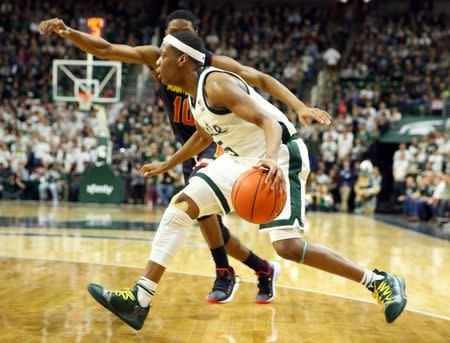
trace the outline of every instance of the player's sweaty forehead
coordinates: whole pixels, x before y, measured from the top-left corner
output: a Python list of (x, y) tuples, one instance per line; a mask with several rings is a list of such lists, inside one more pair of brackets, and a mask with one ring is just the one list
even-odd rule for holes
[(167, 26), (165, 34), (171, 34), (176, 32), (185, 31), (191, 31), (195, 33), (195, 30), (192, 24), (189, 20), (181, 19), (174, 19), (169, 22)]

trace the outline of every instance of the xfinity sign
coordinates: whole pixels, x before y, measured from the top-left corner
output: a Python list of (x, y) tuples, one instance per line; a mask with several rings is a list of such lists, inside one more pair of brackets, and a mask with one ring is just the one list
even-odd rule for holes
[(114, 187), (113, 186), (105, 185), (107, 184), (101, 185), (93, 184), (89, 184), (86, 189), (87, 193), (91, 194), (92, 195), (97, 194), (101, 194), (112, 195), (110, 194), (114, 191)]

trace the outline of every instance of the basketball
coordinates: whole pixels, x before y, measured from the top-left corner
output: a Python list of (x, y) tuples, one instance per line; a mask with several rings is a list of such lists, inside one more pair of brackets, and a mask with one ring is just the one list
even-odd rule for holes
[(261, 169), (251, 169), (241, 175), (235, 183), (232, 190), (232, 199), (233, 207), (240, 217), (249, 222), (257, 224), (264, 224), (272, 221), (280, 214), (284, 207), (286, 202), (286, 193), (281, 193), (279, 185), (272, 191), (271, 186), (273, 181), (266, 184), (265, 179), (269, 170)]

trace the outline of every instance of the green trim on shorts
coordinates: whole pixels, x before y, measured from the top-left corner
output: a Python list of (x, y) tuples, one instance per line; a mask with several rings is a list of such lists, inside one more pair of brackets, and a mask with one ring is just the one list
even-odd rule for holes
[(303, 250), (300, 262), (298, 263), (302, 264), (304, 263), (305, 255), (306, 257), (307, 246), (307, 242), (305, 239), (304, 243)]
[(301, 217), (302, 200), (301, 193), (301, 185), (298, 174), (299, 174), (302, 168), (302, 161), (300, 151), (298, 146), (295, 140), (291, 140), (286, 144), (288, 149), (289, 155), (289, 171), (290, 193), (291, 211), (291, 215), (289, 219), (283, 219), (277, 220), (264, 224), (260, 224), (260, 229), (264, 229), (276, 227), (281, 226), (293, 226), (297, 219), (301, 227), (303, 227), (303, 221)]
[(204, 180), (210, 187), (217, 197), (220, 202), (223, 209), (227, 214), (230, 212), (230, 208), (227, 201), (225, 197), (219, 188), (210, 177), (200, 171), (193, 175), (193, 177), (198, 177)]

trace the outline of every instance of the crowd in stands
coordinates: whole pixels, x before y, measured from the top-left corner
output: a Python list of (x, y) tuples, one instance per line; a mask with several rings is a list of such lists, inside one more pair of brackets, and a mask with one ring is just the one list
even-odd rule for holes
[[(359, 188), (364, 172), (359, 165), (366, 159), (374, 164), (370, 183), (375, 191), (369, 196), (372, 209), (376, 204), (376, 197), (386, 175), (379, 170), (378, 138), (414, 109), (427, 113), (441, 109), (449, 88), (449, 42), (450, 32), (448, 20), (419, 12), (393, 19), (368, 14), (362, 22), (360, 35), (364, 40), (357, 39), (346, 61), (343, 57), (346, 46), (352, 33), (352, 23), (348, 15), (337, 15), (325, 9), (284, 7), (257, 7), (245, 12), (228, 6), (217, 10), (199, 11), (199, 32), (205, 39), (207, 48), (216, 54), (229, 56), (274, 76), (293, 91), (300, 99), (305, 100), (302, 91), (306, 83), (314, 81), (319, 70), (327, 65), (333, 67), (338, 76), (331, 101), (319, 103), (334, 117), (332, 126), (325, 128), (314, 124), (302, 129), (293, 110), (282, 109), (296, 125), (309, 150), (311, 169), (307, 190), (310, 195), (308, 205), (311, 210), (336, 211), (359, 211), (358, 203), (368, 192)], [(81, 52), (66, 41), (56, 36), (38, 36), (37, 31), (39, 20), (53, 16), (60, 16), (71, 26), (78, 27), (78, 20), (90, 5), (72, 5), (60, 1), (58, 6), (44, 4), (39, 9), (32, 1), (14, 2), (8, 0), (0, 5), (0, 66), (0, 175), (3, 198), (29, 198), (76, 200), (78, 196), (79, 177), (96, 159), (95, 114), (84, 115), (75, 104), (54, 104), (49, 97), (51, 61), (55, 58), (84, 58)], [(140, 105), (132, 98), (108, 109), (108, 117), (113, 147), (113, 168), (126, 180), (126, 202), (166, 204), (171, 195), (183, 183), (180, 168), (161, 177), (147, 180), (138, 173), (141, 164), (167, 158), (177, 146), (158, 96), (152, 96)], [(413, 198), (405, 190), (411, 175), (415, 184), (447, 181), (449, 153), (429, 146), (440, 146), (443, 140), (448, 148), (448, 134), (435, 133), (421, 142), (415, 141), (409, 146), (421, 146), (421, 150), (407, 157), (407, 165), (400, 156), (394, 162), (394, 188), (399, 198), (411, 212)], [(106, 39), (131, 45), (149, 44), (152, 28), (142, 24), (146, 19), (146, 12), (127, 7), (123, 1), (114, 1), (106, 6)]]
[[(0, 176), (2, 180), (3, 198), (15, 199), (20, 198), (29, 198), (34, 196), (30, 193), (33, 183), (42, 200), (47, 199), (48, 191), (51, 194), (53, 201), (57, 201), (60, 191), (65, 194), (65, 199), (69, 199), (69, 193), (73, 193), (76, 189), (69, 189), (72, 184), (69, 179), (75, 179), (85, 172), (88, 165), (96, 160), (96, 139), (93, 132), (96, 124), (95, 117), (87, 116), (75, 107), (59, 104), (42, 103), (41, 100), (30, 97), (26, 97), (20, 101), (8, 101), (4, 99), (0, 106), (0, 135), (2, 139), (0, 143)], [(60, 188), (64, 183), (65, 189)]]
[(432, 135), (426, 136), (420, 141), (415, 137), (409, 146), (405, 144), (400, 144), (399, 149), (395, 152), (393, 160), (394, 194), (398, 202), (402, 204), (403, 212), (410, 221), (427, 221), (435, 219), (442, 221), (449, 218), (450, 206), (450, 142), (449, 137), (436, 130)]
[[(38, 99), (27, 97), (21, 102), (3, 100), (0, 106), (0, 182), (0, 192), (4, 199), (37, 199), (45, 200), (50, 196), (55, 203), (60, 199), (78, 201), (79, 179), (86, 169), (97, 161), (97, 123), (94, 110), (90, 111), (87, 115), (79, 110), (77, 104), (44, 104)], [(165, 159), (173, 154), (176, 144), (174, 137), (160, 102), (150, 98), (147, 103), (138, 105), (134, 97), (128, 102), (124, 102), (110, 108), (108, 119), (113, 149), (113, 166), (116, 172), (121, 175), (125, 182), (127, 191), (127, 202), (142, 203), (147, 199), (157, 204), (166, 204), (175, 189), (183, 183), (181, 169), (178, 168), (157, 178), (147, 180), (139, 174), (139, 169), (142, 164)]]
[(151, 97), (143, 104), (138, 104), (133, 97), (118, 106), (115, 111), (111, 111), (108, 117), (114, 153), (113, 160), (113, 166), (125, 181), (128, 190), (127, 199), (133, 203), (142, 203), (146, 201), (152, 204), (167, 205), (173, 193), (183, 185), (182, 166), (178, 166), (173, 170), (158, 177), (153, 177), (147, 180), (139, 174), (139, 169), (145, 163), (150, 163), (156, 161), (163, 161), (172, 155), (179, 146), (175, 139), (162, 103), (157, 97)]
[[(315, 125), (303, 132), (303, 137), (309, 138), (309, 145), (313, 172), (310, 178), (309, 191), (318, 194), (311, 206), (327, 210), (334, 210), (339, 201), (341, 210), (347, 211), (347, 191), (355, 184), (359, 171), (359, 163), (363, 158), (377, 163), (377, 139), (403, 118), (401, 114), (441, 114), (446, 100), (450, 102), (450, 56), (448, 47), (450, 42), (450, 28), (445, 15), (435, 16), (430, 12), (418, 11), (396, 18), (386, 18), (368, 15), (363, 21), (360, 35), (364, 40), (358, 39), (349, 54), (350, 58), (341, 66), (332, 97), (333, 102), (326, 105), (327, 111), (335, 116), (334, 127), (328, 130), (324, 130)], [(399, 182), (395, 180), (396, 174), (405, 174), (401, 171), (405, 164), (416, 169), (414, 176), (426, 181), (428, 193), (435, 183), (441, 182), (434, 197), (442, 196), (442, 187), (448, 181), (441, 173), (449, 173), (448, 164), (448, 130), (445, 134), (437, 132), (425, 137), (421, 145), (427, 147), (426, 151), (417, 151), (417, 156), (407, 156), (403, 162), (394, 162), (394, 187), (398, 193)], [(417, 213), (411, 214), (410, 200), (406, 200), (405, 205), (410, 218), (418, 219)], [(333, 48), (328, 59), (340, 61), (341, 55)], [(381, 186), (381, 175), (375, 166), (374, 172)], [(430, 213), (436, 213), (436, 206), (427, 216), (421, 215), (422, 219), (430, 218)], [(445, 207), (445, 201), (439, 201), (442, 212)], [(411, 146), (417, 146), (419, 140), (415, 138)], [(421, 174), (425, 172), (428, 176), (424, 179)], [(422, 200), (415, 200), (416, 204)]]
[(301, 8), (291, 5), (270, 7), (258, 6), (250, 10), (242, 10), (225, 5), (214, 10), (210, 10), (200, 13), (201, 18), (199, 30), (199, 34), (205, 38), (206, 47), (218, 55), (225, 55), (237, 59), (243, 64), (252, 66), (275, 77), (292, 90), (298, 97), (302, 97), (302, 86), (306, 82), (314, 79), (322, 65), (322, 57), (324, 53), (330, 46), (332, 42), (342, 49), (349, 34), (351, 25), (344, 16), (339, 20), (333, 19), (334, 12), (326, 8)]
[[(354, 96), (355, 88), (364, 89), (365, 97), (370, 101), (382, 99), (390, 109), (398, 108), (401, 112), (427, 114), (432, 113), (441, 114), (446, 99), (450, 97), (449, 85), (450, 81), (450, 27), (448, 21), (448, 14), (433, 15), (431, 11), (410, 12), (409, 16), (400, 15), (396, 17), (385, 18), (381, 16), (367, 15), (360, 29), (360, 36), (365, 38), (356, 41), (349, 55), (349, 59), (341, 66), (340, 73), (341, 86), (336, 88), (335, 99), (347, 99)], [(379, 13), (383, 8), (378, 8)]]
[(158, 22), (150, 16), (156, 11), (152, 11), (147, 7), (158, 5), (149, 3), (145, 4), (130, 6), (123, 0), (102, 2), (100, 10), (98, 3), (85, 1), (71, 2), (60, 0), (48, 2), (25, 0), (17, 1), (5, 0), (0, 2), (0, 99), (5, 97), (15, 99), (29, 94), (46, 102), (51, 101), (51, 67), (53, 59), (86, 59), (86, 55), (67, 41), (56, 35), (42, 36), (38, 35), (38, 28), (41, 20), (58, 17), (64, 20), (66, 24), (72, 27), (88, 29), (80, 23), (80, 19), (95, 15), (104, 17), (106, 23), (104, 27), (103, 36), (107, 39), (115, 42), (133, 45), (149, 44), (154, 31), (154, 24)]

